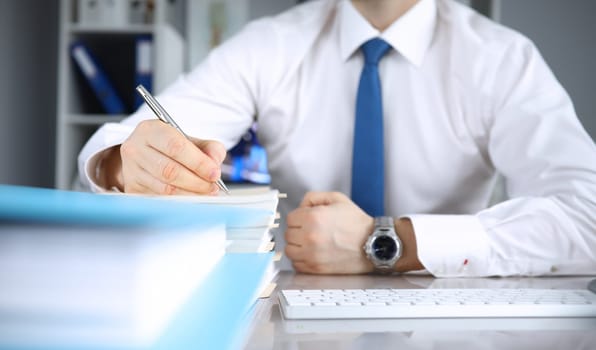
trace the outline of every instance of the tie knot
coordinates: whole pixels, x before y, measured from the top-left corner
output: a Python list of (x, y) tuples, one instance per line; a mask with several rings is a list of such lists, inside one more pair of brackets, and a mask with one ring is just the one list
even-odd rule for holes
[(382, 57), (391, 47), (387, 42), (382, 39), (378, 38), (374, 38), (364, 43), (361, 47), (362, 51), (364, 55), (366, 64), (372, 64), (377, 65), (379, 61)]

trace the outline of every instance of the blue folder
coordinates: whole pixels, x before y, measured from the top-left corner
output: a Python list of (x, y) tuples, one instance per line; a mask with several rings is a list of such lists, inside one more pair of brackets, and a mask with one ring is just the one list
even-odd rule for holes
[(138, 196), (116, 195), (103, 195), (86, 192), (79, 192), (24, 186), (0, 185), (0, 222), (5, 221), (36, 223), (47, 223), (102, 226), (152, 226), (175, 227), (191, 223), (196, 224), (198, 220), (206, 225), (224, 222), (229, 225), (241, 225), (247, 222), (252, 222), (255, 218), (270, 214), (267, 210), (253, 208), (240, 208), (187, 202), (169, 201), (161, 199)]
[(23, 350), (101, 350), (114, 349), (129, 350), (135, 349), (158, 350), (183, 349), (207, 349), (228, 350), (241, 348), (248, 337), (252, 319), (254, 306), (257, 300), (263, 278), (273, 258), (273, 253), (226, 253), (201, 286), (181, 309), (156, 342), (148, 347), (102, 347), (96, 346), (74, 347), (67, 345), (52, 347), (37, 345), (14, 347), (16, 346), (5, 347), (0, 343), (0, 349)]
[[(0, 185), (0, 235), (3, 223), (25, 223), (81, 225), (134, 225), (168, 225), (183, 225), (189, 222), (195, 223), (199, 220), (207, 225), (214, 220), (220, 223), (224, 220), (229, 223), (242, 223), (256, 215), (269, 214), (266, 210), (250, 208), (238, 208), (225, 206), (166, 201), (162, 199), (120, 195), (108, 195), (21, 186)], [(151, 349), (234, 349), (241, 345), (249, 325), (250, 314), (273, 258), (273, 253), (234, 253), (225, 254), (153, 344), (144, 348)], [(73, 349), (66, 344), (59, 347), (36, 345), (17, 347), (21, 349)], [(105, 349), (104, 347), (86, 346), (83, 349)], [(0, 338), (0, 349), (7, 348)]]
[(124, 104), (118, 95), (110, 80), (98, 61), (89, 50), (86, 45), (79, 41), (77, 41), (71, 44), (71, 55), (103, 107), (108, 114), (123, 114), (126, 110)]
[(254, 305), (258, 297), (264, 276), (273, 259), (273, 253), (227, 253), (180, 312), (161, 337), (151, 349), (237, 349), (242, 346), (250, 328), (251, 314)]

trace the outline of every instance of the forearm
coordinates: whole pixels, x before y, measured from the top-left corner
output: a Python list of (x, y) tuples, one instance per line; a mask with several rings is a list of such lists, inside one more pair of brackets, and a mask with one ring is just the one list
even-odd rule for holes
[(596, 252), (593, 248), (596, 244), (596, 219), (593, 215), (595, 203), (574, 196), (573, 201), (565, 204), (554, 198), (544, 197), (524, 197), (506, 201), (474, 215), (410, 215), (416, 235), (417, 256), (426, 269), (435, 276), (446, 277), (464, 276), (468, 277), (479, 276), (542, 275), (555, 274), (583, 274), (596, 272)]
[[(118, 182), (113, 183), (113, 179), (104, 179), (105, 174), (102, 163), (105, 157), (126, 140), (134, 130), (134, 125), (129, 125), (121, 123), (107, 123), (102, 126), (87, 142), (80, 153), (78, 159), (78, 168), (80, 177), (82, 184), (94, 192), (102, 192), (112, 188), (106, 184), (110, 183), (121, 189)], [(120, 156), (117, 151), (113, 156)], [(112, 163), (109, 159), (106, 163)]]
[(402, 255), (395, 265), (395, 272), (405, 272), (425, 269), (418, 257), (416, 238), (411, 220), (408, 218), (402, 218), (395, 221), (395, 227), (396, 233), (400, 239), (402, 244)]
[(493, 267), (487, 271), (499, 275), (522, 274), (520, 275), (583, 274), (596, 273), (596, 237), (596, 203), (592, 199), (571, 194), (551, 196), (535, 198), (524, 197), (505, 202), (481, 212), (477, 216), (487, 232), (490, 242), (491, 258)]

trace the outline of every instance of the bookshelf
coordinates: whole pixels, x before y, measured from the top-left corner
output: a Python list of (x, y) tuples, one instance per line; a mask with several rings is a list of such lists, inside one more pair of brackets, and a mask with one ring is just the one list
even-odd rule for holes
[[(150, 55), (153, 91), (157, 93), (177, 78), (185, 70), (186, 46), (183, 33), (185, 33), (185, 0), (119, 0), (116, 6), (130, 6), (125, 12), (124, 20), (117, 21), (85, 20), (80, 5), (89, 2), (85, 0), (60, 0), (60, 19), (58, 43), (57, 108), (55, 188), (70, 189), (77, 186), (77, 157), (84, 144), (97, 128), (107, 122), (118, 122), (134, 111), (136, 59), (136, 40), (141, 36), (148, 36), (152, 38), (152, 45)], [(75, 61), (71, 56), (70, 45), (76, 41), (83, 42), (103, 69), (118, 95), (125, 105), (125, 113), (116, 115), (107, 113)], [(151, 10), (139, 17), (133, 13), (132, 7), (141, 5), (151, 3)], [(118, 16), (122, 16), (122, 11), (118, 11)]]

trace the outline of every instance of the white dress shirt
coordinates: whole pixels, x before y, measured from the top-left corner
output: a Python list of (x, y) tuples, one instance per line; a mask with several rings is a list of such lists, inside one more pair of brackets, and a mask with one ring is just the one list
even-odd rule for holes
[[(157, 96), (186, 132), (194, 137), (221, 140), (229, 149), (257, 119), (259, 140), (266, 149), (272, 186), (289, 195), (279, 203), (282, 218), (298, 205), (306, 191), (338, 191), (350, 195), (352, 145), (356, 93), (363, 62), (359, 46), (373, 37), (381, 37), (394, 47), (380, 62), (384, 117), (386, 214), (411, 218), (415, 230), (419, 259), (428, 271), (437, 276), (530, 275), (596, 273), (596, 147), (579, 122), (570, 99), (530, 40), (481, 16), (462, 5), (446, 0), (423, 0), (380, 34), (345, 0), (311, 1), (277, 16), (255, 21), (211, 53), (204, 62)], [(95, 180), (96, 167), (103, 150), (123, 142), (140, 120), (155, 117), (145, 106), (120, 124), (106, 124), (95, 134), (80, 153), (79, 164), (84, 180), (96, 191), (101, 191)], [(509, 200), (488, 207), (498, 173), (503, 175)], [(277, 236), (279, 250), (284, 248), (282, 228)]]

